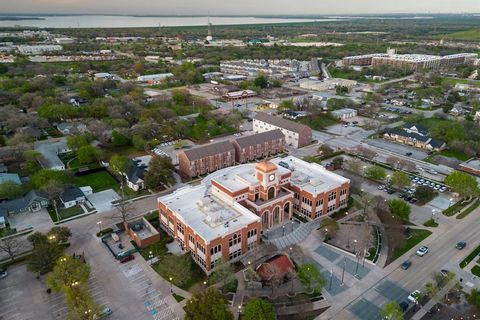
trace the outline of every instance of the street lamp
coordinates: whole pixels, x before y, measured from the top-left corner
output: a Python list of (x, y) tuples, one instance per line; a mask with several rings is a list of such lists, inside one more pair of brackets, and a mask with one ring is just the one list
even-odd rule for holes
[(286, 235), (285, 234), (285, 225), (283, 225), (282, 228), (282, 236)]
[(354, 239), (354, 244), (353, 251), (354, 255), (356, 252), (356, 245), (357, 241), (358, 240)]
[(238, 315), (240, 315), (241, 311), (241, 305), (239, 305), (238, 308)]
[(52, 235), (47, 238), (50, 240), (55, 240), (56, 238), (56, 236), (54, 235)]
[(171, 277), (169, 277), (170, 285), (170, 292), (173, 293), (173, 289), (172, 284), (173, 278)]
[(433, 209), (432, 210), (432, 214), (431, 219), (434, 220), (435, 215), (435, 211), (437, 210)]
[(99, 227), (99, 232), (101, 235), (102, 229), (102, 221), (98, 221), (97, 224)]

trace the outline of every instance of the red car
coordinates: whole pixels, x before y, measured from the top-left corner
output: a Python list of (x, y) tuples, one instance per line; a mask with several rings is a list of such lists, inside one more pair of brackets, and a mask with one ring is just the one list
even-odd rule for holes
[(128, 255), (130, 256), (126, 256), (120, 259), (120, 263), (124, 263), (129, 262), (129, 261), (134, 260), (134, 256), (132, 255)]

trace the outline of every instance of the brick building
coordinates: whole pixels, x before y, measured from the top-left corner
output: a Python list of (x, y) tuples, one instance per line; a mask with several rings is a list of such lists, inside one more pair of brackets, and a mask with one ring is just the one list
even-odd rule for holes
[(459, 169), (466, 172), (479, 176), (480, 176), (480, 159), (474, 158), (472, 158), (467, 161), (463, 162), (464, 163), (459, 164)]
[(185, 251), (190, 251), (194, 260), (209, 274), (222, 257), (228, 261), (234, 261), (253, 248), (260, 240), (261, 232), (283, 225), (291, 221), (294, 212), (314, 220), (321, 215), (329, 214), (347, 206), (349, 193), (349, 180), (329, 171), (317, 164), (311, 163), (290, 156), (285, 158), (279, 158), (254, 164), (245, 164), (220, 170), (207, 176), (199, 186), (189, 186), (179, 189), (172, 194), (158, 198), (160, 225), (171, 234)]
[(190, 178), (208, 173), (227, 167), (234, 165), (235, 161), (235, 150), (232, 144), (228, 140), (220, 142), (198, 147), (188, 150), (183, 151), (178, 154), (179, 168), (179, 173), (182, 177), (186, 177)]
[(235, 149), (235, 159), (237, 163), (243, 163), (257, 159), (266, 157), (283, 152), (285, 147), (285, 137), (281, 130), (276, 130), (268, 131), (256, 134), (246, 136), (233, 140), (232, 143)]
[(269, 114), (258, 112), (253, 121), (253, 128), (254, 132), (259, 133), (273, 130), (280, 129), (285, 136), (286, 144), (292, 146), (296, 148), (300, 148), (310, 144), (312, 140), (312, 132), (311, 128), (305, 125), (279, 117), (268, 115)]

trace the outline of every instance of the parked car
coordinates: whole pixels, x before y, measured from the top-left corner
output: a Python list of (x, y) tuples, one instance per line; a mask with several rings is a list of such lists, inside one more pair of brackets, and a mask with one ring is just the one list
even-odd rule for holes
[(414, 204), (418, 201), (416, 198), (413, 198), (409, 200), (409, 203)]
[(407, 301), (402, 301), (399, 305), (399, 306), (401, 310), (401, 311), (405, 313), (408, 310), (409, 304)]
[(408, 156), (412, 156), (414, 154), (412, 152), (408, 152), (404, 155)]
[(409, 269), (412, 264), (413, 263), (409, 260), (407, 260), (403, 262), (401, 266), (402, 269), (405, 270)]
[(128, 261), (134, 260), (134, 256), (133, 255), (130, 255), (126, 256), (120, 259), (120, 262), (123, 263), (130, 262)]
[(448, 275), (450, 271), (443, 269), (441, 271), (440, 269), (440, 274), (444, 277), (446, 277)]
[(414, 291), (409, 295), (407, 299), (409, 299), (407, 300), (413, 303), (416, 303), (419, 299), (420, 298), (420, 294), (421, 294), (419, 290), (416, 290)]
[(6, 278), (8, 275), (7, 271), (6, 270), (2, 270), (1, 272), (0, 270), (0, 279)]
[(386, 186), (384, 185), (380, 185), (380, 187), (379, 185), (377, 189), (379, 190), (383, 190)]
[(421, 257), (422, 257), (429, 252), (429, 251), (428, 247), (424, 246), (422, 246), (416, 251), (416, 255), (420, 256)]
[(461, 250), (465, 248), (466, 244), (466, 242), (465, 241), (461, 241), (457, 243), (455, 247), (459, 250)]

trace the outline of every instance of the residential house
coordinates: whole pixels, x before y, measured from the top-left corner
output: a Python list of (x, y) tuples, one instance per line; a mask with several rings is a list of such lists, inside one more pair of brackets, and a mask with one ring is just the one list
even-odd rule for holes
[(427, 128), (419, 124), (406, 124), (402, 127), (399, 127), (387, 130), (384, 134), (385, 139), (412, 146), (430, 151), (439, 151), (445, 148), (446, 146), (445, 142), (441, 140), (435, 139), (429, 136)]
[(61, 202), (64, 207), (66, 208), (70, 208), (74, 206), (85, 202), (86, 200), (85, 194), (82, 191), (79, 187), (72, 185), (67, 185), (64, 189), (63, 193), (60, 197)]
[(178, 154), (179, 170), (180, 175), (183, 177), (191, 178), (218, 170), (227, 167), (234, 165), (235, 161), (235, 149), (229, 141), (223, 141), (214, 143), (182, 151)]
[(64, 135), (68, 135), (72, 134), (83, 133), (87, 131), (87, 127), (84, 123), (78, 122), (63, 122), (57, 125), (57, 129)]
[(140, 190), (145, 189), (145, 183), (144, 179), (145, 173), (148, 169), (148, 166), (153, 156), (148, 155), (146, 156), (138, 157), (133, 159), (131, 164), (127, 170), (124, 174), (125, 178), (126, 178), (127, 186), (131, 189), (135, 191), (139, 191)]
[(68, 146), (64, 137), (60, 139), (50, 139), (48, 140), (35, 142), (34, 149), (39, 152), (42, 156), (39, 161), (41, 165), (45, 168), (55, 170), (65, 170), (65, 165), (59, 157), (60, 154), (63, 154), (71, 151)]
[(450, 115), (451, 114), (455, 116), (461, 116), (465, 114), (466, 112), (466, 110), (460, 105), (454, 105), (450, 111)]
[(310, 144), (312, 140), (312, 132), (311, 128), (305, 125), (279, 117), (274, 116), (264, 113), (258, 112), (253, 121), (253, 130), (255, 133), (259, 133), (272, 130), (280, 129), (285, 136), (285, 140), (287, 145), (292, 146), (296, 148), (300, 148)]
[(32, 190), (24, 196), (19, 198), (4, 202), (0, 203), (0, 216), (7, 216), (13, 214), (17, 214), (25, 212), (37, 212), (42, 209), (47, 207), (49, 203), (48, 198), (35, 190)]
[(480, 122), (480, 111), (476, 111), (474, 115), (474, 119), (475, 121)]
[(233, 140), (232, 143), (235, 149), (235, 161), (238, 163), (243, 163), (257, 159), (271, 156), (283, 152), (285, 148), (285, 135), (279, 129), (246, 136)]

